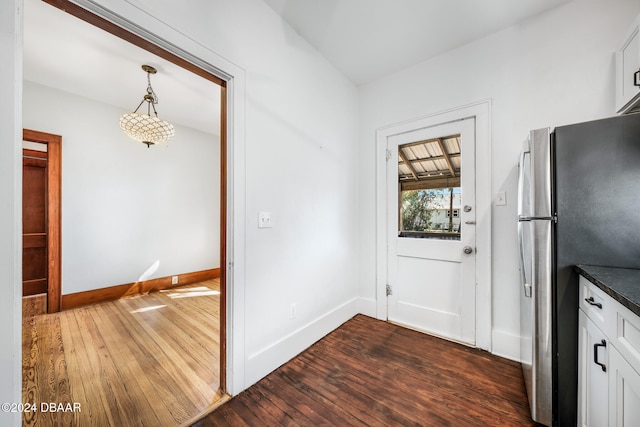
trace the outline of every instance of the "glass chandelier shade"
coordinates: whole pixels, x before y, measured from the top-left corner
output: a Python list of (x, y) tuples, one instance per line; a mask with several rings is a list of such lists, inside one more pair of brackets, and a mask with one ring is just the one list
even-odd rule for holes
[[(172, 138), (175, 134), (175, 130), (172, 124), (157, 117), (157, 112), (155, 106), (158, 102), (158, 98), (152, 88), (150, 81), (150, 74), (154, 74), (157, 72), (155, 68), (144, 64), (142, 68), (147, 74), (148, 85), (147, 92), (134, 112), (125, 114), (120, 117), (120, 128), (130, 137), (145, 144), (149, 147), (152, 145), (163, 143)], [(138, 111), (145, 101), (147, 104), (147, 114), (139, 114)], [(150, 114), (153, 109), (153, 115)]]

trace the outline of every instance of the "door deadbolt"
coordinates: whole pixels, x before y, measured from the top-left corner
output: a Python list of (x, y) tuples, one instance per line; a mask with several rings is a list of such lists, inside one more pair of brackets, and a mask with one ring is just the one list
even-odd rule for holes
[(470, 212), (472, 209), (473, 208), (469, 205), (465, 205), (463, 209), (465, 213), (466, 212)]
[(471, 254), (473, 252), (473, 248), (470, 246), (465, 246), (463, 249), (464, 253), (467, 254)]

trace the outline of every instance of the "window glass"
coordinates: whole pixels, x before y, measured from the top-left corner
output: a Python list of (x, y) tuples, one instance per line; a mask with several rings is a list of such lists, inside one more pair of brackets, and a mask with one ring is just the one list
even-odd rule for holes
[(452, 240), (460, 240), (460, 218), (459, 213), (461, 196), (460, 187), (450, 187), (437, 189), (401, 191), (400, 214), (400, 237), (429, 238), (434, 238)]
[(398, 148), (399, 221), (398, 227), (399, 237), (446, 239), (451, 240), (460, 240), (461, 200), (461, 189), (460, 185), (461, 165), (460, 134), (402, 144)]

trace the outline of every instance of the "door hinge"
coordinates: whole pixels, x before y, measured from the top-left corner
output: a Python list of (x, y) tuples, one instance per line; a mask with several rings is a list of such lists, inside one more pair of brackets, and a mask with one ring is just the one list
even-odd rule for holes
[(390, 285), (388, 283), (386, 286), (386, 296), (388, 296), (392, 295), (392, 289)]
[(386, 149), (386, 161), (389, 161), (391, 159), (392, 153), (390, 149)]

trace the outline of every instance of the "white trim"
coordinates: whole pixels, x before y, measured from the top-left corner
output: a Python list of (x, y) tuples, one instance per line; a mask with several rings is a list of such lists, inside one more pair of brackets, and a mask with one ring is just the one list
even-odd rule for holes
[[(22, 75), (22, 51), (23, 15), (22, 0), (13, 0), (0, 2), (0, 55), (3, 59), (3, 63), (0, 67), (0, 140), (0, 193), (2, 200), (0, 207), (0, 280), (2, 287), (0, 294), (0, 341), (3, 347), (0, 353), (0, 376), (2, 380), (0, 387), (0, 402), (22, 402), (22, 225), (22, 92), (23, 88)], [(0, 426), (21, 426), (21, 414), (2, 411), (0, 415)]]
[(491, 152), (490, 118), (491, 104), (488, 100), (382, 127), (376, 130), (376, 295), (377, 302), (376, 319), (387, 320), (387, 305), (386, 288), (388, 272), (387, 261), (387, 241), (386, 158), (387, 140), (390, 136), (405, 133), (417, 129), (468, 118), (475, 117), (476, 156), (476, 249), (476, 347), (491, 351), (491, 316), (492, 312), (491, 301)]
[(520, 362), (520, 344), (521, 336), (503, 331), (495, 330), (492, 334), (492, 354), (515, 361)]
[(227, 379), (226, 390), (231, 395), (237, 394), (246, 387), (245, 370), (245, 226), (246, 163), (245, 158), (246, 73), (244, 69), (221, 56), (167, 24), (150, 15), (128, 2), (117, 1), (72, 0), (73, 2), (99, 16), (110, 21), (166, 50), (227, 81), (227, 212), (227, 336)]
[(277, 341), (249, 356), (247, 364), (247, 387), (258, 381), (280, 366), (283, 360), (290, 360), (350, 319), (358, 313), (358, 297), (353, 299), (332, 310)]
[(359, 297), (357, 303), (358, 309), (358, 313), (366, 315), (373, 318), (377, 318), (376, 317), (377, 304), (376, 299)]

